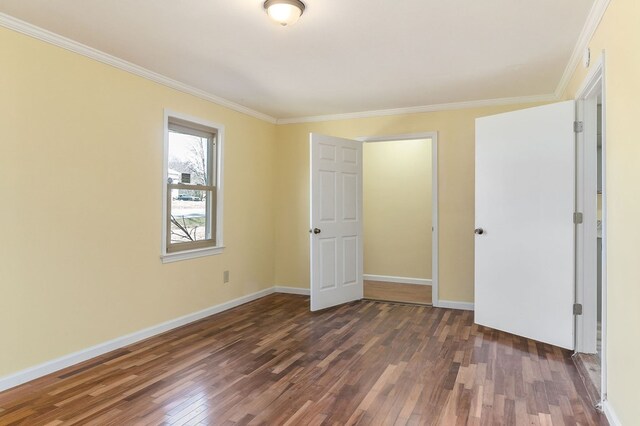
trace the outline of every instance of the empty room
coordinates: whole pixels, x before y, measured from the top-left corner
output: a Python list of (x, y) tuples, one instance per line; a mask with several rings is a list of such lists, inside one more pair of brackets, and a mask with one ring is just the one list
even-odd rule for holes
[(0, 218), (3, 240), (0, 262), (0, 425), (640, 425), (640, 265), (637, 245), (640, 240), (640, 146), (632, 128), (640, 109), (640, 3), (634, 0), (448, 1), (424, 0), (192, 0), (188, 1), (0, 0)]

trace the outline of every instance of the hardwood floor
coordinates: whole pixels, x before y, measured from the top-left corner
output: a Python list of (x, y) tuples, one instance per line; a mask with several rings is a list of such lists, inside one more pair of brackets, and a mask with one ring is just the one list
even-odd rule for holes
[(432, 287), (427, 285), (405, 284), (365, 280), (363, 285), (364, 289), (364, 298), (372, 300), (389, 301), (404, 303), (408, 303), (432, 305)]
[(567, 351), (544, 344), (473, 325), (472, 312), (365, 301), (353, 303), (315, 313), (308, 312), (308, 297), (276, 294), (86, 362), (0, 394), (0, 424), (71, 425), (187, 424), (192, 425), (341, 425), (345, 424), (416, 425), (605, 425), (607, 421), (590, 406), (587, 394)]

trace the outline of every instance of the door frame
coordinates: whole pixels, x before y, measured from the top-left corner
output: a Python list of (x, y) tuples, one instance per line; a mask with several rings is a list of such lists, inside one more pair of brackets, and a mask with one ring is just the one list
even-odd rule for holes
[(432, 305), (439, 308), (439, 262), (438, 264), (439, 232), (438, 199), (438, 131), (425, 132), (406, 134), (366, 136), (354, 138), (365, 143), (398, 141), (422, 139), (431, 139), (432, 143), (432, 226)]
[[(602, 115), (601, 131), (602, 151), (600, 167), (602, 171), (602, 258), (601, 278), (602, 282), (601, 297), (602, 309), (601, 332), (601, 405), (607, 398), (607, 216), (606, 153), (606, 114), (605, 53), (603, 50), (601, 56), (586, 76), (576, 96), (578, 103), (576, 120), (584, 122), (584, 131), (577, 134), (577, 170), (582, 171), (577, 176), (576, 207), (578, 212), (583, 212), (585, 217), (594, 217), (597, 213), (590, 204), (584, 202), (587, 196), (592, 196), (586, 187), (585, 182), (597, 180), (597, 168), (585, 167), (588, 160), (585, 156), (585, 141), (597, 139), (597, 110), (597, 97), (601, 95)], [(576, 303), (583, 303), (583, 314), (576, 316), (576, 353), (581, 352), (593, 353), (593, 324), (597, 322), (597, 292), (587, 286), (588, 282), (596, 282), (597, 276), (588, 267), (589, 261), (593, 261), (585, 249), (585, 242), (587, 235), (584, 227), (578, 225), (576, 232)]]

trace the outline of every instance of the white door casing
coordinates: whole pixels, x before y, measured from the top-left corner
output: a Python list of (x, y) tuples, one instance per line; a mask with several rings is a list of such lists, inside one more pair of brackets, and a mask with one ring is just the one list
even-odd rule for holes
[[(357, 140), (367, 143), (422, 139), (430, 139), (432, 148), (431, 152), (432, 156), (432, 174), (431, 178), (432, 188), (432, 256), (431, 260), (432, 268), (432, 299), (434, 307), (443, 307), (439, 298), (439, 207), (438, 209), (439, 201), (438, 192), (439, 186), (438, 181), (438, 148), (439, 144), (438, 137), (438, 132), (422, 132), (418, 133), (368, 136), (358, 137)], [(451, 306), (457, 302), (443, 301), (445, 305)]]
[(476, 202), (475, 206), (476, 226), (475, 251), (475, 320), (478, 324), (569, 349), (574, 347), (574, 325), (573, 306), (575, 295), (574, 225), (573, 220), (575, 193), (575, 136), (573, 126), (575, 115), (574, 100), (476, 119)]
[(311, 178), (311, 205), (310, 236), (311, 258), (311, 310), (315, 311), (355, 300), (363, 299), (362, 202), (362, 142), (311, 133), (310, 138)]
[(598, 110), (597, 98), (577, 100), (577, 112), (584, 126), (583, 132), (578, 134), (577, 155), (576, 210), (583, 213), (583, 222), (578, 228), (576, 234), (576, 302), (583, 305), (583, 315), (576, 322), (576, 351), (593, 354), (597, 353), (597, 308), (598, 296), (597, 292), (598, 254), (597, 198), (598, 180), (597, 114)]
[[(607, 393), (607, 333), (607, 216), (606, 153), (607, 149), (606, 136), (606, 99), (605, 70), (606, 54), (603, 50), (596, 62), (591, 65), (590, 70), (577, 92), (578, 105), (577, 118), (584, 123), (584, 131), (577, 134), (578, 183), (577, 188), (577, 210), (584, 212), (584, 221), (582, 225), (577, 226), (576, 268), (578, 273), (576, 283), (576, 301), (583, 304), (583, 315), (576, 316), (576, 352), (597, 353), (598, 296), (601, 298), (600, 357), (601, 370), (600, 385), (601, 404), (606, 406)], [(596, 263), (598, 255), (595, 251), (598, 238), (597, 219), (597, 203), (585, 202), (592, 198), (597, 187), (598, 173), (597, 166), (601, 167), (602, 210), (600, 235), (602, 244), (600, 277), (601, 281), (601, 292), (599, 296), (597, 290), (598, 271)], [(598, 139), (601, 139), (601, 156), (599, 165), (597, 156)], [(601, 111), (597, 110), (600, 97)], [(598, 118), (602, 119), (599, 128)]]

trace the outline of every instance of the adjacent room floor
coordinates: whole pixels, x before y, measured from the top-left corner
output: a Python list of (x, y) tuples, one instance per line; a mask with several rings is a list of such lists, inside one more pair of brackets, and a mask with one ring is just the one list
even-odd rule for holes
[(593, 408), (568, 352), (548, 345), (473, 325), (473, 312), (367, 301), (356, 302), (316, 313), (308, 312), (308, 297), (276, 294), (122, 349), (0, 394), (0, 424), (42, 425), (91, 424), (103, 425), (154, 424), (228, 425), (243, 424), (279, 424), (490, 425), (596, 425), (607, 423)]
[(432, 305), (432, 287), (428, 285), (405, 284), (386, 282), (364, 280), (363, 286), (364, 296), (365, 299), (384, 301), (390, 301), (402, 303), (408, 303), (428, 305)]

